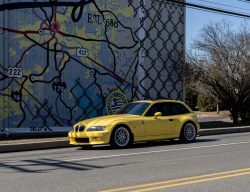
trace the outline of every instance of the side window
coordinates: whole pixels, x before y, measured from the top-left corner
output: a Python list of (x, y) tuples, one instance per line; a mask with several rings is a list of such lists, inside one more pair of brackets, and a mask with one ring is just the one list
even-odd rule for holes
[(153, 109), (154, 105), (150, 107), (150, 108), (145, 115), (146, 116), (154, 116)]
[(157, 112), (161, 112), (162, 114), (162, 116), (167, 116), (172, 115), (172, 113), (171, 104), (169, 103), (156, 103), (158, 104), (154, 104), (148, 111), (145, 115), (146, 116), (155, 116), (153, 115)]
[(191, 112), (183, 105), (179, 103), (172, 103), (173, 109), (173, 114), (175, 115), (189, 113)]

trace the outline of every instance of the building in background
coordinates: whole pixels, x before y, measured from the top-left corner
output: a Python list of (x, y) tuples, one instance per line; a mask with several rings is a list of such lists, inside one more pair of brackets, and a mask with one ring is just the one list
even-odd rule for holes
[(184, 73), (181, 58), (185, 45), (185, 8), (180, 5), (154, 0), (91, 0), (87, 1), (79, 0), (37, 1), (29, 0), (5, 0), (0, 2), (0, 134), (17, 133), (69, 131), (71, 126), (80, 120), (102, 115), (111, 114), (124, 104), (131, 101), (162, 98), (178, 100), (184, 100)]

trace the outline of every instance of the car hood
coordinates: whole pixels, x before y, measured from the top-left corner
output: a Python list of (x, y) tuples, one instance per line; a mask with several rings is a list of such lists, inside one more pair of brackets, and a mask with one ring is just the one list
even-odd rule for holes
[(81, 124), (87, 126), (85, 127), (96, 126), (103, 126), (114, 125), (118, 123), (127, 123), (133, 121), (140, 120), (138, 119), (142, 120), (142, 116), (136, 115), (121, 114), (117, 115), (112, 115), (102, 116), (94, 118), (93, 118), (86, 120), (80, 122), (73, 126), (79, 125)]

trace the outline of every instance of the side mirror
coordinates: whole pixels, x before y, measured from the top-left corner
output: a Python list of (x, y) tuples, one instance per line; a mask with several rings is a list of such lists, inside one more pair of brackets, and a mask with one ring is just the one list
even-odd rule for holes
[(162, 116), (162, 113), (161, 112), (157, 112), (154, 114), (156, 120), (157, 118), (158, 117)]

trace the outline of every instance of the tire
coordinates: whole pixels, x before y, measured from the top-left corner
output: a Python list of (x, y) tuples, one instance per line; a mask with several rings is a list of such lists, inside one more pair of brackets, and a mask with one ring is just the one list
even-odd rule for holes
[(194, 124), (190, 122), (186, 123), (185, 123), (182, 128), (180, 135), (179, 140), (183, 142), (192, 142), (196, 139), (197, 133), (197, 132), (196, 128)]
[(116, 148), (125, 148), (129, 146), (132, 142), (133, 141), (132, 136), (132, 134), (128, 128), (121, 126), (122, 127), (117, 127), (113, 130), (111, 135), (110, 142), (111, 147)]
[(92, 145), (81, 145), (81, 148), (84, 149), (88, 149), (92, 148)]

